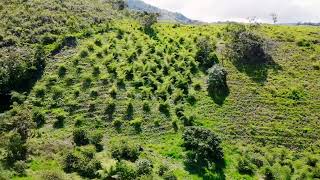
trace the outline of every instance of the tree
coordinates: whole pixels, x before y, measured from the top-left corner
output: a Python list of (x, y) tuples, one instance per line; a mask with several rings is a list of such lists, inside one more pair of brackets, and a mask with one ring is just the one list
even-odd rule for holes
[(197, 47), (198, 49), (196, 55), (196, 59), (200, 64), (202, 66), (206, 69), (207, 69), (213, 66), (218, 60), (218, 59), (215, 53), (213, 52), (215, 47), (214, 46), (212, 43), (211, 41), (210, 43), (209, 37), (199, 37), (197, 40)]
[(278, 15), (275, 13), (271, 13), (270, 15), (272, 18), (274, 24), (276, 24), (278, 21)]
[(264, 48), (264, 39), (262, 38), (254, 32), (251, 28), (247, 27), (243, 24), (231, 23), (226, 27), (225, 32), (226, 39), (227, 43), (227, 50), (226, 54), (232, 61), (238, 65), (244, 65), (261, 64), (265, 63), (268, 59), (268, 56)]
[(224, 68), (219, 65), (214, 65), (213, 67), (208, 70), (208, 93), (213, 99), (216, 103), (222, 105), (222, 104), (229, 93), (229, 89), (227, 83), (227, 72)]
[(154, 13), (143, 12), (140, 16), (140, 20), (141, 24), (144, 29), (145, 30), (147, 31), (151, 29), (153, 24), (157, 23), (159, 15), (160, 14)]
[(221, 141), (220, 140), (217, 135), (210, 131), (210, 130), (200, 127), (189, 127), (184, 131), (183, 138), (184, 141), (183, 145), (188, 151), (188, 163), (195, 164), (199, 167), (208, 167), (211, 163), (215, 163), (217, 166), (224, 165), (224, 156), (222, 148), (220, 146)]

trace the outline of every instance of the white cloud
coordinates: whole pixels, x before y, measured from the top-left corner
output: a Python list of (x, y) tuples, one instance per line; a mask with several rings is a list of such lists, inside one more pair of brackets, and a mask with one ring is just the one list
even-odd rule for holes
[(188, 17), (194, 19), (200, 20), (208, 22), (230, 20), (245, 21), (248, 17), (252, 17), (256, 16), (260, 21), (267, 22), (271, 21), (270, 13), (277, 13), (279, 16), (279, 22), (283, 23), (304, 21), (305, 22), (320, 22), (320, 0), (144, 0), (145, 2), (156, 6), (165, 9), (182, 13)]

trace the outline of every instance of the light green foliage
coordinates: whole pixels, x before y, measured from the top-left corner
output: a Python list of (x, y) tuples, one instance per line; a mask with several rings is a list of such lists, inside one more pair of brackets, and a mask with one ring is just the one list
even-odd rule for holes
[[(219, 178), (234, 179), (258, 179), (267, 176), (282, 179), (310, 179), (319, 177), (319, 155), (317, 138), (319, 134), (318, 128), (319, 67), (319, 28), (302, 26), (277, 26), (263, 25), (256, 27), (255, 32), (269, 43), (268, 53), (272, 56), (272, 63), (256, 66), (239, 67), (222, 53), (225, 47), (224, 30), (226, 25), (192, 25), (152, 24), (153, 31), (148, 33), (141, 31), (141, 24), (117, 11), (113, 11), (108, 3), (103, 4), (99, 1), (73, 0), (56, 1), (38, 0), (24, 2), (9, 0), (13, 6), (2, 6), (9, 12), (20, 11), (32, 19), (50, 21), (45, 23), (22, 22), (23, 26), (35, 25), (35, 28), (28, 28), (28, 34), (14, 23), (4, 35), (5, 42), (16, 41), (19, 47), (15, 52), (19, 54), (18, 64), (13, 63), (13, 67), (27, 67), (34, 64), (20, 58), (29, 56), (33, 59), (34, 52), (30, 50), (32, 45), (17, 50), (33, 37), (42, 44), (46, 52), (50, 54), (45, 70), (29, 93), (18, 92), (25, 95), (23, 99), (14, 94), (14, 109), (0, 116), (0, 142), (4, 142), (9, 131), (23, 130), (25, 116), (19, 115), (20, 109), (15, 108), (20, 104), (33, 112), (39, 111), (43, 115), (34, 115), (32, 120), (45, 118), (45, 123), (37, 129), (32, 129), (24, 139), (33, 153), (27, 161), (26, 178), (36, 179), (47, 170), (60, 172), (51, 177), (67, 177), (64, 179), (99, 178), (97, 170), (108, 171), (112, 165), (116, 170), (111, 176), (120, 174), (127, 179), (137, 179), (137, 168), (132, 161), (121, 165), (115, 160), (128, 159), (136, 162), (139, 158), (150, 160), (154, 167), (151, 174), (138, 178), (189, 179)], [(188, 169), (184, 161), (187, 154), (183, 145), (182, 133), (185, 126), (202, 126), (221, 137), (226, 166), (222, 171), (212, 163), (205, 168)], [(209, 37), (210, 53), (205, 56), (212, 68), (212, 59), (228, 72), (228, 79), (222, 81), (228, 84), (229, 94), (220, 101), (208, 95), (206, 83), (210, 75), (203, 70), (201, 62), (196, 60), (198, 50), (197, 41), (201, 37)], [(73, 132), (77, 129), (84, 129), (89, 143), (76, 147), (73, 141)], [(71, 165), (72, 173), (64, 174), (63, 154), (68, 151), (73, 155), (69, 157), (76, 166)], [(0, 164), (0, 174), (14, 179), (14, 172)], [(238, 164), (255, 171), (251, 175), (238, 173)], [(143, 146), (112, 148), (122, 141)], [(168, 164), (169, 170), (161, 174), (156, 173), (160, 164)], [(9, 151), (0, 143), (0, 158), (2, 161)], [(14, 37), (11, 32), (21, 32), (21, 38)], [(67, 71), (59, 74), (59, 67), (65, 67)], [(101, 169), (95, 160), (91, 162), (95, 157), (101, 161)], [(134, 130), (136, 126), (144, 129), (138, 133)], [(244, 153), (240, 144), (244, 144), (247, 148)], [(29, 10), (21, 8), (31, 4)], [(216, 85), (215, 92), (222, 88)], [(61, 120), (64, 126), (57, 126)], [(115, 17), (122, 16), (122, 21)], [(124, 9), (123, 13), (131, 14)], [(35, 14), (29, 16), (31, 10)], [(39, 55), (39, 63), (43, 60)]]

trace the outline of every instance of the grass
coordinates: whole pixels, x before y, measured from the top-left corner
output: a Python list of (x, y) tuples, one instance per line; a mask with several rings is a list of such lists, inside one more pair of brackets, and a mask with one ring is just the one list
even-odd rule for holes
[[(319, 134), (318, 126), (320, 103), (320, 85), (319, 81), (320, 71), (313, 65), (319, 63), (320, 45), (312, 42), (320, 37), (319, 28), (303, 26), (276, 26), (262, 25), (258, 30), (270, 44), (270, 53), (275, 63), (258, 70), (252, 69), (241, 71), (218, 50), (223, 47), (223, 41), (217, 37), (222, 31), (224, 25), (206, 25), (202, 26), (182, 25), (177, 27), (172, 24), (157, 24), (154, 28), (155, 36), (150, 36), (139, 30), (139, 24), (130, 20), (123, 20), (112, 23), (113, 29), (82, 40), (70, 54), (61, 54), (59, 62), (49, 61), (42, 77), (28, 96), (25, 105), (32, 109), (36, 107), (46, 114), (46, 124), (41, 128), (33, 130), (36, 135), (29, 139), (30, 148), (36, 150), (30, 158), (28, 174), (31, 179), (37, 177), (37, 173), (46, 170), (61, 170), (61, 157), (70, 149), (76, 148), (71, 137), (76, 124), (88, 131), (101, 131), (104, 135), (102, 142), (104, 150), (95, 154), (106, 169), (115, 163), (110, 154), (110, 148), (114, 142), (124, 140), (144, 147), (141, 157), (151, 159), (156, 168), (165, 162), (179, 179), (203, 179), (202, 175), (192, 173), (187, 171), (184, 165), (185, 151), (181, 146), (184, 127), (183, 122), (176, 116), (175, 108), (179, 106), (183, 107), (185, 117), (194, 117), (194, 124), (208, 128), (217, 133), (222, 138), (226, 164), (224, 171), (226, 179), (258, 179), (264, 177), (268, 167), (277, 179), (283, 179), (287, 176), (294, 178), (313, 178), (316, 167), (308, 165), (308, 154), (319, 158)], [(209, 36), (213, 42), (217, 42), (217, 52), (220, 62), (228, 72), (228, 85), (230, 93), (222, 104), (217, 104), (208, 96), (205, 72), (192, 70), (197, 63), (194, 59), (196, 52), (195, 41), (198, 36)], [(239, 157), (247, 157), (254, 168), (253, 175), (239, 174), (238, 167)], [(65, 116), (64, 125), (54, 128), (57, 116)], [(261, 157), (264, 166), (259, 167), (255, 164), (258, 160), (252, 157)], [(307, 46), (301, 46), (301, 38), (305, 40), (312, 43)], [(106, 108), (112, 103), (112, 114), (106, 112)], [(68, 174), (68, 178), (81, 178), (76, 174)], [(66, 77), (72, 77), (72, 83), (66, 83)], [(120, 128), (114, 128), (119, 122), (123, 123)], [(177, 123), (177, 132), (173, 127), (173, 122)], [(80, 124), (78, 118), (82, 119)], [(158, 177), (154, 171), (154, 176)]]

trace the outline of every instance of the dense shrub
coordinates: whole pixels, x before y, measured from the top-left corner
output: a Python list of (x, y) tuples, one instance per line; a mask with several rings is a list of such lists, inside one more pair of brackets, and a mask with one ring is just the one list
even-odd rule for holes
[(151, 108), (150, 110), (150, 106), (148, 102), (146, 101), (144, 101), (143, 104), (143, 111), (148, 113), (149, 111), (150, 113)]
[(114, 113), (116, 109), (116, 105), (113, 101), (109, 101), (106, 106), (105, 112), (107, 116), (108, 114), (110, 120), (111, 119), (112, 119)]
[(26, 174), (27, 165), (25, 161), (20, 161), (22, 160), (15, 162), (13, 166), (14, 171), (20, 176), (22, 176)]
[(58, 112), (57, 112), (56, 116), (56, 120), (54, 124), (54, 127), (57, 128), (63, 128), (64, 126), (64, 122), (66, 118), (66, 115), (64, 111), (60, 111)]
[(201, 166), (207, 166), (211, 163), (215, 163), (220, 166), (224, 164), (224, 156), (222, 148), (220, 146), (220, 140), (217, 136), (217, 135), (210, 131), (210, 130), (199, 127), (189, 127), (184, 131), (183, 138), (184, 142), (183, 145), (188, 151), (188, 158), (189, 163), (193, 163), (197, 164)]
[(115, 119), (112, 123), (113, 127), (117, 129), (117, 130), (121, 130), (120, 129), (123, 124), (123, 121), (122, 121), (119, 119)]
[(217, 100), (223, 99), (223, 98), (229, 94), (229, 89), (227, 83), (227, 72), (219, 65), (214, 65), (213, 67), (208, 70), (208, 92), (210, 96)]
[(131, 121), (130, 120), (130, 124), (133, 128), (134, 126), (134, 128), (136, 132), (140, 132), (141, 130), (142, 120), (139, 118), (136, 119)]
[(66, 75), (67, 69), (64, 65), (61, 65), (58, 69), (58, 73), (59, 77), (64, 77)]
[(151, 13), (145, 12), (143, 14), (142, 12), (140, 16), (140, 20), (142, 27), (146, 30), (150, 30), (153, 24), (157, 23), (157, 20), (159, 15), (155, 13)]
[(27, 96), (23, 93), (21, 93), (13, 91), (12, 93), (11, 91), (11, 102), (15, 102), (19, 104), (21, 104), (25, 101), (26, 97)]
[(240, 24), (229, 24), (226, 28), (227, 49), (227, 53), (234, 62), (238, 64), (254, 64), (265, 63), (267, 60), (267, 55), (264, 48), (264, 40), (250, 29), (244, 25)]
[(6, 143), (5, 150), (6, 148), (6, 154), (5, 158), (8, 164), (12, 164), (11, 165), (18, 161), (21, 161), (26, 160), (27, 154), (27, 146), (25, 143), (25, 142), (19, 133), (14, 132), (14, 133), (9, 134), (8, 140)]
[(33, 112), (33, 118), (32, 116), (34, 123), (35, 121), (36, 125), (38, 128), (43, 126), (45, 123), (45, 116), (43, 112), (39, 110)]
[(140, 154), (140, 151), (139, 146), (133, 144), (129, 144), (126, 142), (122, 141), (114, 146), (111, 150), (112, 154), (112, 157), (118, 160), (118, 161), (123, 160), (128, 160), (133, 161), (133, 162), (137, 160)]
[(73, 135), (73, 139), (75, 143), (77, 146), (81, 146), (89, 144), (89, 139), (87, 131), (86, 131), (83, 129), (76, 129), (75, 131), (74, 129)]
[(174, 175), (173, 171), (167, 171), (167, 173), (166, 171), (162, 177), (164, 180), (177, 180), (178, 178)]
[(163, 176), (168, 170), (169, 172), (169, 166), (167, 165), (161, 164), (159, 167), (158, 175), (161, 176)]
[(159, 111), (167, 116), (170, 116), (170, 107), (168, 102), (161, 102), (159, 105)]
[(84, 177), (91, 178), (91, 179), (99, 177), (99, 173), (97, 171), (101, 169), (102, 167), (100, 162), (95, 159), (93, 154), (89, 152), (90, 153), (84, 152), (70, 152), (64, 157), (63, 166), (64, 170), (68, 173), (76, 172), (80, 175)]
[(137, 173), (139, 175), (150, 175), (152, 173), (153, 165), (151, 161), (146, 159), (140, 159), (136, 161)]
[(217, 62), (218, 62), (218, 59), (214, 52), (213, 53), (215, 46), (209, 41), (209, 37), (199, 37), (197, 40), (197, 47), (198, 49), (196, 55), (196, 59), (200, 64), (203, 68), (207, 69), (211, 67)]
[(130, 165), (124, 161), (118, 161), (115, 166), (112, 166), (110, 170), (107, 173), (106, 177), (102, 178), (105, 179), (114, 179), (116, 178), (126, 180), (135, 180), (137, 178), (137, 174), (136, 169), (134, 166)]
[(255, 171), (255, 167), (254, 166), (249, 160), (245, 158), (241, 158), (238, 162), (238, 164), (237, 168), (239, 172), (239, 173), (244, 174), (253, 175)]

